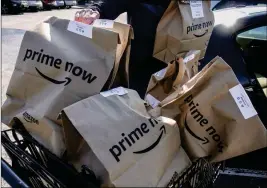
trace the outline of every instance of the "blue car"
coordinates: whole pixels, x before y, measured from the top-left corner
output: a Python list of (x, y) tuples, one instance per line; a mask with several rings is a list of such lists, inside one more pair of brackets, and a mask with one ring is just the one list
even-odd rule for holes
[(1, 14), (10, 14), (8, 13), (15, 14), (22, 13), (23, 11), (24, 10), (28, 8), (29, 7), (27, 1), (25, 0), (2, 0), (1, 3)]

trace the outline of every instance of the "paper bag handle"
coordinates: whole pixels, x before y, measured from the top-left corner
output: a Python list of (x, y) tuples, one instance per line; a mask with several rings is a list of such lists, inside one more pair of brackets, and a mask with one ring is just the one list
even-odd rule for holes
[(178, 62), (176, 65), (178, 64), (178, 76), (177, 74), (176, 78), (173, 83), (173, 86), (175, 86), (181, 83), (184, 77), (184, 75), (186, 71), (186, 69), (183, 58), (179, 57), (176, 59), (176, 62)]

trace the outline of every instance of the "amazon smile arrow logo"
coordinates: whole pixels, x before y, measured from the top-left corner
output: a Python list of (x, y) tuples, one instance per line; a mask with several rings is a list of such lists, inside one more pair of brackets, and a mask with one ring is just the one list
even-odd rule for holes
[(205, 36), (208, 32), (208, 28), (207, 31), (206, 29), (204, 33), (199, 35), (195, 34), (192, 34), (196, 37), (201, 37)]
[(201, 113), (201, 108), (199, 104), (193, 100), (193, 96), (192, 94), (190, 95), (184, 99), (184, 102), (188, 104), (189, 109), (189, 113), (190, 113), (194, 121), (193, 121), (190, 123), (194, 125), (192, 126), (198, 126), (204, 130), (208, 136), (209, 136), (210, 140), (207, 138), (206, 137), (202, 138), (195, 134), (189, 127), (187, 123), (187, 116), (188, 114), (185, 115), (184, 125), (186, 130), (195, 138), (202, 142), (203, 145), (210, 143), (210, 142), (218, 144), (217, 145), (218, 152), (223, 152), (223, 150), (225, 146), (222, 140), (222, 138), (220, 134), (216, 129), (218, 125), (214, 125), (213, 123), (215, 122), (210, 122), (209, 119), (206, 118), (204, 114)]
[(143, 123), (138, 127), (136, 128), (131, 132), (127, 135), (124, 133), (121, 134), (122, 138), (123, 137), (121, 141), (117, 142), (119, 143), (114, 145), (109, 149), (110, 152), (117, 162), (120, 162), (120, 156), (121, 156), (123, 152), (127, 151), (127, 149), (129, 149), (135, 144), (144, 136), (148, 133), (149, 133), (152, 127), (153, 130), (153, 128), (161, 126), (159, 129), (160, 133), (161, 132), (159, 136), (156, 140), (155, 142), (154, 142), (149, 146), (144, 149), (137, 151), (133, 151), (133, 154), (142, 154), (150, 151), (156, 147), (159, 143), (164, 134), (167, 134), (165, 125), (160, 125), (159, 122), (161, 120), (153, 119), (149, 119), (148, 123)]
[(203, 142), (202, 143), (204, 146), (205, 144), (209, 143), (209, 139), (205, 137), (204, 138), (204, 139), (196, 135), (189, 127), (186, 120), (187, 119), (187, 115), (186, 113), (184, 124), (185, 128), (189, 133), (190, 134), (195, 138)]
[(150, 146), (145, 149), (138, 151), (132, 153), (136, 154), (142, 154), (148, 152), (157, 146), (160, 141), (163, 134), (166, 134), (166, 129), (164, 125), (160, 128), (161, 132), (161, 133), (157, 140)]
[(71, 78), (67, 77), (66, 76), (64, 81), (59, 81), (51, 78), (45, 75), (35, 67), (36, 70), (39, 74), (41, 76), (45, 79), (55, 84), (64, 84), (64, 86), (66, 86), (72, 81)]

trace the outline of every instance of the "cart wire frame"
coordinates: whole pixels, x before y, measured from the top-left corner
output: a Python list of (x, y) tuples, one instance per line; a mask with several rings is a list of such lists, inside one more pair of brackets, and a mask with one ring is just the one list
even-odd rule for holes
[(208, 162), (205, 158), (199, 158), (199, 159), (193, 162), (191, 166), (189, 166), (180, 176), (176, 171), (174, 174), (172, 178), (167, 186), (169, 188), (207, 188), (212, 187), (213, 184), (217, 178), (219, 174), (219, 172), (222, 166), (222, 163), (218, 163), (212, 164)]
[[(6, 130), (1, 132), (2, 139), (2, 145), (6, 151), (12, 162), (12, 166), (9, 166), (18, 177), (30, 187), (39, 188), (54, 188), (77, 187), (93, 187), (99, 187), (99, 182), (94, 174), (91, 170), (84, 166), (82, 166), (82, 172), (77, 172), (75, 168), (67, 163), (67, 162), (64, 158), (60, 159), (40, 144), (29, 134), (21, 123), (18, 119), (14, 119), (13, 125), (13, 129)], [(17, 181), (17, 187), (21, 187)], [(7, 181), (11, 179), (9, 178)]]

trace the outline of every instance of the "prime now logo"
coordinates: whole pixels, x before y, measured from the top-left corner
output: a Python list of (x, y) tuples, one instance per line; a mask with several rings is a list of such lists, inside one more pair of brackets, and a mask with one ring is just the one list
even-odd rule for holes
[[(146, 136), (146, 134), (150, 132), (151, 129), (155, 128), (155, 126), (159, 124), (159, 121), (155, 119), (149, 119), (150, 125), (143, 123), (138, 127), (131, 132), (127, 134), (123, 133), (121, 135), (123, 138), (118, 143), (118, 144), (112, 146), (109, 150), (117, 162), (120, 162), (120, 158), (119, 158), (122, 154), (124, 152), (138, 142), (141, 138)], [(148, 152), (154, 148), (158, 145), (164, 133), (165, 135), (166, 133), (166, 129), (164, 125), (162, 125), (159, 130), (161, 133), (155, 142), (153, 142), (150, 146), (143, 149), (139, 151), (135, 151), (132, 153), (137, 154), (142, 154)]]
[[(25, 62), (27, 62), (27, 60), (31, 60), (35, 62), (37, 64), (42, 64), (52, 68), (59, 69), (63, 70), (70, 73), (76, 77), (78, 77), (83, 81), (89, 84), (93, 83), (97, 78), (98, 77), (93, 75), (93, 74), (79, 66), (77, 66), (71, 62), (68, 62), (68, 61), (64, 63), (62, 59), (53, 56), (48, 54), (45, 54), (43, 48), (39, 51), (35, 51), (31, 49), (26, 49), (25, 54), (23, 60)], [(44, 74), (42, 71), (35, 67), (36, 70), (39, 75), (50, 82), (54, 84), (64, 84), (64, 86), (66, 86), (71, 83), (72, 79), (69, 77), (65, 77), (65, 79), (63, 80), (56, 80)]]
[[(209, 120), (198, 110), (199, 104), (194, 102), (193, 100), (193, 96), (191, 95), (190, 95), (183, 101), (187, 103), (189, 108), (189, 112), (197, 124), (205, 130), (211, 139), (217, 143), (217, 148), (219, 152), (223, 152), (223, 150), (224, 146), (222, 140), (221, 142), (221, 137), (217, 131), (213, 126), (209, 125)], [(184, 125), (185, 125), (185, 129), (195, 138), (202, 142), (203, 145), (210, 143), (210, 139), (209, 139), (206, 137), (203, 138), (199, 136), (190, 129), (187, 122), (187, 116), (186, 114)]]
[(197, 24), (194, 24), (192, 23), (191, 27), (190, 24), (187, 28), (187, 34), (189, 34), (189, 33), (204, 29), (205, 29), (204, 33), (200, 34), (196, 35), (198, 34), (192, 34), (196, 37), (202, 37), (208, 33), (208, 28), (212, 26), (213, 26), (213, 22), (212, 21), (209, 21), (201, 23)]

